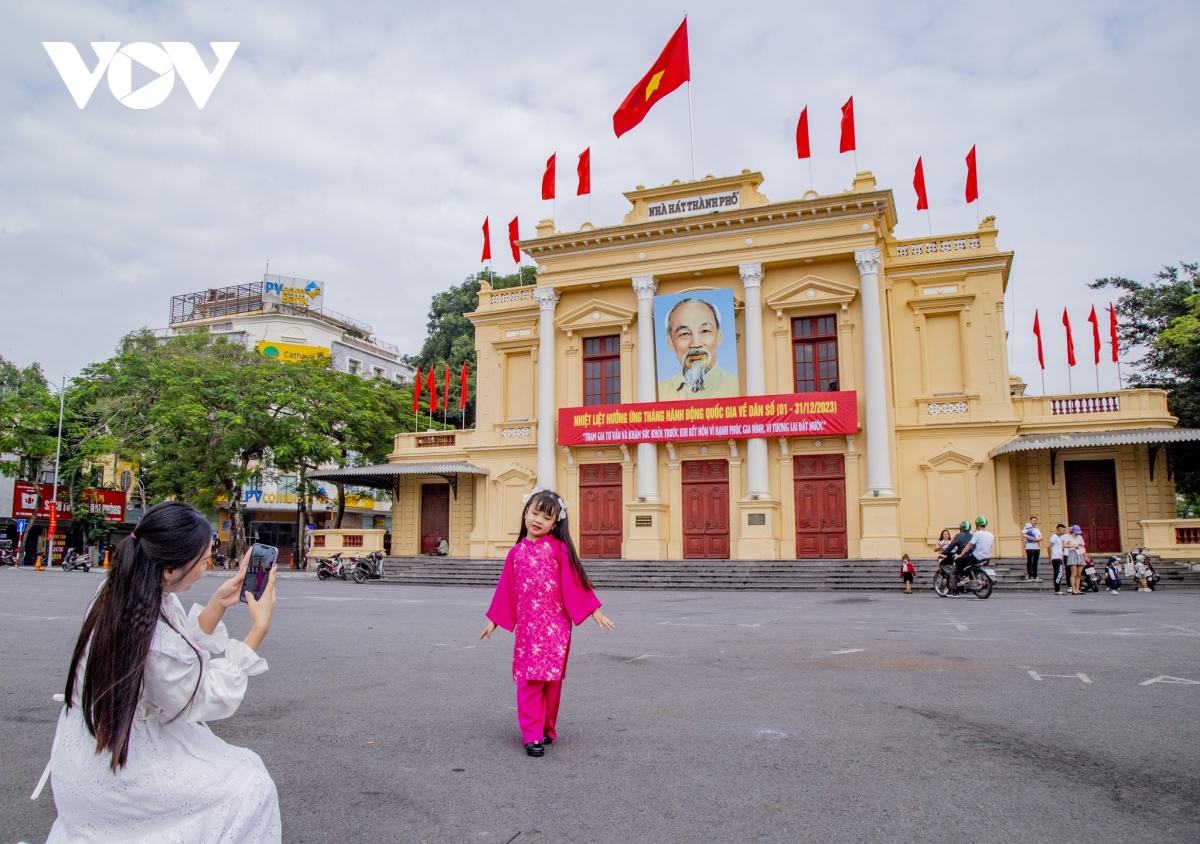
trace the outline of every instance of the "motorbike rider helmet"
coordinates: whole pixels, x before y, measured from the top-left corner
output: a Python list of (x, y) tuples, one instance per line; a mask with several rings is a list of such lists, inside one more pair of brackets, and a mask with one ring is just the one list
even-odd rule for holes
[(988, 523), (986, 518), (982, 516), (978, 516), (975, 520), (975, 524), (979, 527), (986, 527)]
[(964, 520), (959, 525), (960, 530), (965, 531), (969, 531), (971, 526), (968, 521)]

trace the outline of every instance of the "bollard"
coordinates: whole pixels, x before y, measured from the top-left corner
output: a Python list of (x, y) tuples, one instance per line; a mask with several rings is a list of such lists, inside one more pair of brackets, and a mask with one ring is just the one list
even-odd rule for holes
[(39, 571), (45, 570), (42, 564), (42, 558), (41, 554), (36, 555), (34, 570)]
[(109, 552), (106, 548), (103, 561), (103, 568), (108, 570), (109, 566)]
[(214, 567), (212, 555), (210, 554), (208, 561), (207, 569), (211, 571)]

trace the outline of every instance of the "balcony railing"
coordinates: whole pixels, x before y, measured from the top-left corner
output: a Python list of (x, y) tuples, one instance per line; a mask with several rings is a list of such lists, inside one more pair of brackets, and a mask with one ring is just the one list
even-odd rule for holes
[(1104, 396), (1089, 396), (1051, 399), (1051, 413), (1056, 416), (1065, 415), (1120, 412), (1120, 399), (1118, 395), (1106, 395)]
[(1022, 395), (1013, 397), (1014, 407), (1023, 425), (1044, 425), (1067, 430), (1073, 425), (1087, 424), (1089, 417), (1096, 417), (1090, 424), (1102, 423), (1131, 422), (1162, 424), (1170, 424), (1173, 418), (1168, 410), (1165, 391), (1156, 389), (1137, 388), (1118, 391), (1068, 395)]

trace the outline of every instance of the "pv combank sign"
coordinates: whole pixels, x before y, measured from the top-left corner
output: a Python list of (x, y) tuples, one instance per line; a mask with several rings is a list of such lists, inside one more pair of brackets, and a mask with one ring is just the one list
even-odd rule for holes
[[(199, 109), (203, 109), (230, 61), (240, 42), (209, 42), (217, 60), (215, 68), (209, 72), (195, 47), (189, 42), (162, 42), (161, 47), (147, 42), (133, 42), (122, 47), (120, 42), (90, 42), (97, 59), (95, 69), (88, 70), (78, 50), (71, 42), (42, 42), (79, 109), (84, 109), (106, 69), (109, 88), (120, 103), (133, 109), (150, 109), (162, 103), (172, 90), (177, 72)], [(157, 78), (133, 90), (133, 65), (134, 61), (156, 74)]]

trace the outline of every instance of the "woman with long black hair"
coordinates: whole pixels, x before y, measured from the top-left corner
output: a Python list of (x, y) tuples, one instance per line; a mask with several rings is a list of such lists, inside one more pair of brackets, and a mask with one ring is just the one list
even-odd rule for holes
[(201, 579), (211, 553), (208, 521), (188, 503), (171, 501), (148, 508), (133, 534), (118, 544), (109, 573), (87, 614), (70, 663), (62, 710), (48, 767), (58, 815), (47, 843), (67, 842), (280, 842), (281, 832), (276, 787), (258, 756), (252, 751), (226, 744), (203, 723), (231, 716), (242, 702), (249, 677), (267, 671), (267, 663), (256, 653), (268, 629), (275, 604), (274, 569), (261, 599), (246, 595), (252, 629), (242, 642), (230, 639), (220, 618), (238, 601), (249, 555), (243, 558), (238, 574), (224, 581), (207, 604), (185, 612), (177, 596)]

